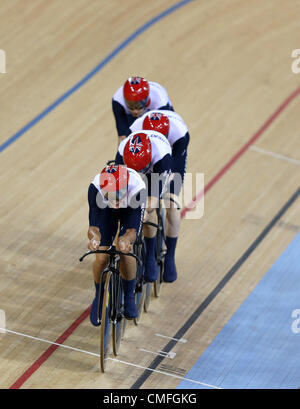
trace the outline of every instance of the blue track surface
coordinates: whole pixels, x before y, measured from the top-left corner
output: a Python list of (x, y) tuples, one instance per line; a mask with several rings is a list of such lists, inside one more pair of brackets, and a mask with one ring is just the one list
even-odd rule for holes
[[(300, 385), (300, 322), (298, 325), (297, 319), (300, 315), (300, 233), (292, 242), (267, 273), (222, 330), (188, 373), (185, 377), (223, 388), (240, 389), (252, 388), (259, 389), (298, 389)], [(178, 385), (178, 389), (193, 388), (203, 388), (184, 380)]]

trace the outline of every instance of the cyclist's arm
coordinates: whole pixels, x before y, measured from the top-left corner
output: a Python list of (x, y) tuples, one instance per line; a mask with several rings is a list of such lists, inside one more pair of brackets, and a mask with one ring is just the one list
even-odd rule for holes
[(89, 227), (87, 235), (90, 241), (89, 245), (91, 245), (90, 249), (92, 249), (91, 246), (95, 248), (100, 244), (100, 240), (99, 221), (101, 209), (97, 206), (96, 198), (97, 198), (98, 191), (94, 185), (90, 184), (88, 191), (89, 214)]
[(183, 137), (179, 139), (173, 144), (172, 151), (172, 172), (175, 164), (175, 168), (176, 166), (176, 162), (180, 162), (182, 161), (182, 157), (186, 154), (187, 148), (190, 140), (190, 136), (188, 132), (183, 136)]
[(124, 165), (124, 162), (123, 157), (118, 151), (115, 158), (115, 165)]
[(153, 167), (153, 173), (159, 174), (159, 185), (158, 189), (159, 197), (161, 197), (162, 192), (163, 192), (168, 181), (170, 175), (172, 162), (172, 158), (170, 154), (166, 154), (162, 159), (155, 163)]
[(112, 100), (112, 106), (113, 112), (115, 119), (118, 136), (118, 142), (120, 143), (125, 137), (129, 135), (130, 132), (129, 127), (128, 119), (124, 108), (120, 103), (114, 100)]
[(173, 144), (172, 151), (172, 172), (182, 174), (183, 171), (185, 166), (187, 149), (189, 142), (189, 133), (187, 132), (184, 137), (183, 137), (179, 139)]
[[(129, 205), (126, 210), (126, 227), (125, 234), (119, 238), (119, 243), (121, 251), (127, 251), (131, 251), (131, 247), (140, 233), (142, 228), (142, 224), (144, 216), (146, 197), (147, 194), (146, 189), (143, 189), (137, 193), (132, 199)], [(123, 250), (121, 248), (122, 245)]]
[(174, 109), (172, 105), (168, 103), (167, 104), (157, 109), (160, 110), (169, 110), (174, 112)]

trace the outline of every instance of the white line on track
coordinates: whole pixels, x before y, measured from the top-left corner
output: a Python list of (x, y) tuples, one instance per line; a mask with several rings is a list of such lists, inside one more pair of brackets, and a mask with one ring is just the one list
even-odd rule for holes
[(182, 338), (179, 339), (171, 337), (156, 333), (155, 336), (156, 336), (168, 339), (178, 341), (176, 342), (186, 343), (187, 341), (186, 339)]
[[(115, 362), (130, 366), (144, 370), (147, 370), (152, 372), (179, 379), (196, 384), (206, 387), (216, 389), (222, 389), (222, 388), (195, 380), (158, 370), (146, 367), (136, 364), (124, 361), (114, 358), (108, 357), (107, 359)], [(77, 348), (62, 344), (57, 343), (47, 340), (22, 333), (2, 328), (0, 330), (5, 331), (5, 333), (9, 333), (27, 338), (50, 344), (59, 346), (59, 347), (72, 350), (90, 355), (95, 356), (99, 358), (100, 354), (95, 353)], [(1, 340), (1, 335), (0, 338)]]
[(292, 158), (276, 153), (259, 148), (255, 146), (251, 146), (250, 149), (266, 155), (271, 156), (275, 158), (283, 160), (297, 165), (300, 165), (300, 160), (299, 160)]
[(172, 359), (176, 356), (176, 353), (172, 352), (159, 351), (155, 352), (140, 348), (140, 351), (145, 352), (156, 355)]
[[(0, 328), (0, 331), (3, 330), (7, 333), (9, 333), (31, 339), (46, 343), (53, 345), (56, 345), (63, 348), (85, 353), (91, 355), (100, 357), (99, 356), (101, 355), (87, 351), (73, 347), (63, 344), (57, 343), (40, 338), (39, 338), (22, 333), (6, 329)], [(1, 336), (0, 338), (1, 340)]]
[(222, 388), (209, 384), (205, 383), (195, 380), (187, 378), (177, 375), (164, 372), (159, 370), (155, 370), (147, 367), (145, 367), (135, 364), (130, 363), (113, 358), (107, 358), (113, 361), (121, 363), (139, 368), (143, 370), (148, 370), (152, 372), (159, 373), (168, 376), (183, 380), (189, 382), (193, 383), (207, 387), (215, 389), (222, 389)]

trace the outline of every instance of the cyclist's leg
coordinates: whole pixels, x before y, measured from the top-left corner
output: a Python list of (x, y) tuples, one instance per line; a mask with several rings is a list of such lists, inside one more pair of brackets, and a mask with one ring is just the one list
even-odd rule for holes
[(177, 278), (177, 271), (175, 261), (175, 253), (178, 237), (181, 222), (179, 197), (178, 197), (182, 187), (184, 175), (184, 170), (180, 173), (176, 173), (173, 179), (168, 187), (167, 191), (164, 196), (165, 202), (166, 211), (165, 232), (167, 251), (164, 262), (164, 269), (163, 280), (166, 282), (174, 282)]
[[(105, 254), (98, 254), (94, 255), (96, 256), (94, 261), (93, 264), (93, 274), (95, 285), (97, 285), (99, 286), (100, 281), (100, 277), (103, 270), (107, 267), (109, 256)], [(109, 245), (100, 245), (99, 248), (99, 250), (107, 250), (109, 247)]]
[[(145, 272), (145, 282), (153, 282), (157, 280), (159, 270), (155, 254), (156, 242), (157, 228), (148, 225), (144, 225), (143, 230), (146, 249)], [(145, 221), (148, 221), (157, 224), (157, 217), (156, 208), (158, 205), (158, 198), (149, 196), (147, 201), (147, 205), (146, 216)]]
[[(133, 257), (120, 256), (120, 271), (122, 278), (124, 293), (124, 313), (125, 317), (129, 319), (135, 318), (139, 315), (135, 301), (134, 295), (136, 283), (136, 261)], [(135, 232), (136, 238), (140, 231), (142, 225), (143, 213), (143, 209), (134, 209), (128, 208), (120, 210), (120, 226), (119, 239), (130, 231)], [(133, 242), (129, 251), (129, 252), (133, 252)], [(117, 243), (117, 249), (119, 244)]]
[[(159, 268), (155, 258), (156, 238), (157, 230), (154, 226), (145, 225), (143, 229), (144, 236), (146, 248), (145, 274), (144, 278), (146, 282), (155, 282), (158, 277)], [(152, 186), (150, 178), (151, 178), (151, 175), (147, 175), (148, 183), (148, 196), (147, 201), (144, 221), (153, 222), (151, 223), (157, 224), (157, 216), (156, 209), (159, 203)], [(155, 192), (158, 194), (160, 192)]]
[[(131, 257), (121, 256), (120, 261), (120, 270), (122, 278), (124, 294), (124, 314), (126, 318), (130, 319), (138, 317), (138, 312), (134, 297), (136, 282), (136, 260)], [(131, 252), (134, 250), (132, 249), (129, 251)]]

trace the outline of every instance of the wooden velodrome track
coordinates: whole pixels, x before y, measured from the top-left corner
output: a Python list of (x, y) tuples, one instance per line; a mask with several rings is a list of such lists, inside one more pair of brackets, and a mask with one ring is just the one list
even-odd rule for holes
[[(222, 280), (268, 224), (298, 189), (300, 152), (298, 123), (300, 103), (300, 76), (291, 71), (291, 51), (299, 47), (299, 1), (219, 0), (185, 2), (139, 32), (139, 28), (179, 2), (175, 0), (140, 2), (85, 0), (5, 0), (0, 5), (0, 48), (6, 52), (6, 74), (0, 74), (1, 97), (0, 168), (1, 204), (0, 217), (0, 309), (5, 311), (7, 332), (0, 335), (0, 388), (175, 388), (250, 293), (299, 230), (300, 220), (299, 199), (292, 204), (254, 250), (222, 285)], [(98, 357), (99, 329), (91, 326), (87, 312), (94, 295), (90, 259), (81, 264), (77, 260), (86, 251), (88, 219), (87, 190), (89, 183), (108, 160), (114, 157), (117, 141), (111, 102), (112, 94), (130, 75), (142, 75), (165, 86), (177, 112), (181, 114), (190, 129), (188, 173), (204, 172), (205, 178), (205, 214), (200, 220), (183, 219), (176, 258), (180, 278), (172, 285), (164, 285), (160, 299), (152, 299), (150, 309), (138, 327), (129, 322), (118, 360), (109, 362), (106, 374), (100, 374)], [(187, 342), (172, 342), (156, 334), (172, 337), (180, 334)], [(173, 359), (154, 356), (157, 351), (177, 353)], [(96, 66), (96, 72), (79, 84)]]

